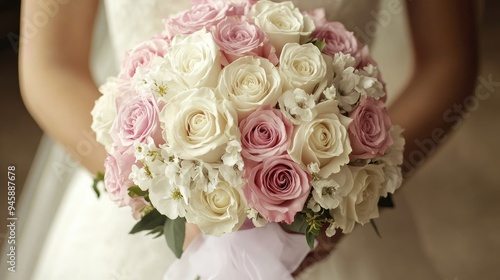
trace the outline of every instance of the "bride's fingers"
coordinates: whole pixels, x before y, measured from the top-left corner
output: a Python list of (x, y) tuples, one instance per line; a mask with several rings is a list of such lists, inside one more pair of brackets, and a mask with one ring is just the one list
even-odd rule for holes
[(342, 238), (343, 234), (339, 232), (332, 237), (327, 237), (324, 230), (323, 230), (321, 235), (317, 237), (317, 246), (312, 250), (310, 252), (304, 259), (298, 268), (294, 271), (293, 276), (297, 276), (310, 266), (321, 261), (322, 260), (328, 257), (330, 253), (334, 250), (336, 245), (339, 241)]
[(183, 250), (185, 250), (195, 237), (196, 238), (200, 233), (201, 235), (201, 232), (197, 225), (188, 223), (186, 223), (185, 235), (185, 239), (183, 245)]

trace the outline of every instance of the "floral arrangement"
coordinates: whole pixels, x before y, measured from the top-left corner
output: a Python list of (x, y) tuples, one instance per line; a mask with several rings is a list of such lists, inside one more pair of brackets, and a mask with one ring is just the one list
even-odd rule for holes
[(352, 231), (355, 224), (364, 224), (378, 216), (378, 200), (399, 188), (402, 180), (401, 169), (404, 141), (401, 128), (392, 125), (385, 103), (385, 87), (378, 70), (368, 51), (340, 22), (327, 22), (324, 11), (302, 12), (290, 2), (227, 0), (223, 1), (195, 0), (191, 9), (164, 20), (165, 30), (150, 40), (141, 43), (127, 53), (118, 77), (110, 78), (100, 89), (102, 95), (92, 111), (93, 121), (92, 128), (109, 154), (105, 162), (104, 184), (109, 197), (120, 206), (130, 206), (136, 219), (140, 220), (132, 231), (148, 230), (159, 235), (164, 233), (170, 246), (179, 257), (181, 253), (185, 222), (194, 223), (206, 234), (217, 236), (235, 231), (252, 221), (255, 226), (262, 226), (269, 222), (280, 223), (292, 230), (304, 233), (310, 246), (323, 227), (329, 237), (339, 229), (344, 233)]

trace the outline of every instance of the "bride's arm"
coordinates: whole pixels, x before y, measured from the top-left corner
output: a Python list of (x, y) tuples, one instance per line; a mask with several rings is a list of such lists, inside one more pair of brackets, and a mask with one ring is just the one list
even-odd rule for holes
[[(66, 4), (61, 4), (57, 13), (49, 19), (46, 25), (40, 27), (32, 34), (20, 34), (27, 39), (21, 40), (19, 65), (20, 69), (20, 82), (23, 99), (27, 108), (43, 130), (65, 146), (89, 171), (96, 173), (104, 169), (103, 165), (106, 154), (103, 146), (95, 141), (95, 136), (90, 127), (92, 120), (90, 113), (96, 100), (100, 95), (90, 73), (89, 66), (89, 57), (93, 28), (93, 24), (98, 2), (97, 0), (86, 0), (84, 1), (70, 1)], [(21, 18), (31, 20), (38, 14), (44, 13), (39, 1), (33, 0), (22, 1), (22, 11)], [(186, 224), (186, 231), (185, 248), (199, 233), (199, 229), (191, 224)]]
[(415, 1), (407, 0), (408, 15), (414, 50), (414, 69), (412, 78), (406, 88), (389, 109), (394, 123), (402, 126), (405, 130), (406, 145), (404, 169), (408, 172), (422, 164), (425, 156), (442, 141), (450, 128), (459, 117), (460, 111), (457, 106), (461, 106), (466, 98), (472, 94), (477, 72), (477, 64), (476, 13), (476, 1), (470, 0), (421, 0)]
[[(93, 26), (98, 0), (76, 1), (65, 1), (68, 3), (57, 5), (58, 1), (53, 1), (58, 8), (53, 16), (47, 14), (43, 8), (42, 2), (34, 0), (22, 1), (21, 22), (21, 37), (19, 59), (19, 75), (22, 96), (26, 106), (41, 128), (66, 147), (86, 168), (95, 173), (102, 170), (105, 157), (105, 152), (103, 147), (95, 141), (95, 137), (90, 127), (92, 119), (90, 113), (95, 101), (99, 97), (99, 93), (92, 79), (89, 69), (89, 57)], [(46, 15), (48, 19), (44, 25), (40, 24), (32, 28), (25, 26), (27, 21), (32, 22), (42, 15)]]
[[(436, 139), (437, 135), (444, 137), (446, 133), (453, 124), (452, 120), (458, 120), (458, 112), (453, 112), (454, 105), (461, 106), (465, 98), (472, 94), (477, 68), (477, 54), (475, 10), (475, 1), (469, 0), (408, 0), (408, 10), (409, 20), (413, 42), (415, 66), (413, 75), (407, 87), (390, 108), (393, 122), (402, 126), (405, 130), (404, 135), (407, 141), (405, 153), (405, 167), (411, 170), (422, 163), (414, 160), (423, 160), (426, 155), (424, 150), (423, 156), (416, 157), (415, 152), (419, 147), (418, 142), (427, 139), (426, 146), (432, 140), (436, 146), (442, 138)], [(342, 235), (339, 231), (333, 238), (328, 238), (324, 235), (320, 236), (318, 246), (306, 258), (293, 274), (297, 275), (309, 266), (327, 257), (329, 252), (333, 250)]]

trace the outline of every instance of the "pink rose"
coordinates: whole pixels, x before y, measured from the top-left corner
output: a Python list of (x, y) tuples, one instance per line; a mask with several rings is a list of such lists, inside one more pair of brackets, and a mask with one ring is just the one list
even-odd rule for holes
[(342, 23), (338, 22), (329, 22), (315, 29), (316, 30), (312, 33), (312, 37), (320, 40), (325, 39), (325, 46), (322, 52), (331, 56), (334, 56), (335, 54), (340, 52), (345, 54), (349, 54), (356, 59), (358, 65), (361, 58), (362, 47), (352, 32), (347, 31)]
[(256, 25), (252, 23), (246, 22), (234, 17), (230, 17), (218, 23), (216, 27), (212, 29), (212, 32), (214, 40), (221, 50), (223, 55), (221, 59), (222, 66), (225, 66), (239, 58), (244, 56), (261, 57), (266, 58), (274, 65), (278, 64), (279, 60), (275, 53), (275, 50), (269, 41), (268, 35), (260, 28)]
[(242, 149), (241, 154), (246, 164), (254, 165), (269, 157), (282, 155), (288, 148), (291, 141), (293, 130), (293, 124), (287, 119), (283, 115), (280, 111), (269, 106), (265, 106), (264, 108), (260, 108), (252, 113), (240, 122), (239, 127), (241, 134)]
[(384, 155), (386, 150), (393, 142), (389, 130), (392, 124), (387, 110), (382, 100), (376, 100), (372, 98), (367, 98), (362, 100), (356, 109), (351, 112), (349, 116), (353, 121), (348, 129), (352, 150), (350, 157), (354, 159), (370, 159), (375, 157)]
[(233, 10), (231, 14), (234, 15), (239, 15), (239, 16), (247, 14), (253, 4), (254, 4), (259, 0), (190, 0), (193, 5), (207, 4), (219, 2), (223, 2), (229, 4)]
[(226, 17), (234, 14), (232, 7), (229, 3), (221, 2), (215, 2), (211, 3), (201, 4), (192, 7), (192, 8), (171, 18), (164, 20), (167, 38), (172, 39), (175, 35), (182, 34), (191, 34), (204, 28), (208, 30), (213, 26), (215, 26)]
[(114, 142), (116, 148), (120, 151), (127, 149), (136, 142), (144, 143), (148, 137), (152, 137), (156, 144), (160, 144), (164, 142), (161, 133), (161, 129), (159, 119), (159, 115), (160, 109), (156, 101), (152, 95), (134, 95), (128, 92), (125, 96), (121, 96), (117, 101), (117, 115), (110, 130), (110, 135)]
[(325, 9), (323, 8), (317, 8), (317, 9), (305, 11), (301, 12), (306, 16), (307, 16), (312, 19), (316, 28), (317, 29), (322, 26), (328, 23), (328, 22), (326, 18)]
[(249, 206), (256, 210), (267, 220), (271, 222), (285, 222), (289, 224), (293, 222), (295, 214), (303, 209), (303, 207), (308, 197), (311, 186), (311, 176), (306, 172), (287, 155), (268, 157), (249, 171), (246, 177), (247, 183), (243, 188), (244, 194)]
[(105, 165), (104, 184), (110, 199), (121, 207), (129, 204), (131, 199), (128, 193), (128, 188), (132, 186), (133, 182), (129, 179), (129, 175), (131, 172), (131, 168), (136, 160), (132, 151), (129, 150), (123, 153), (108, 154), (108, 155), (105, 161)]
[(169, 47), (169, 43), (166, 39), (156, 38), (151, 40), (143, 42), (139, 44), (133, 49), (126, 53), (121, 69), (120, 74), (118, 75), (120, 79), (124, 79), (129, 80), (135, 75), (137, 67), (147, 67), (152, 58), (156, 56), (164, 57)]

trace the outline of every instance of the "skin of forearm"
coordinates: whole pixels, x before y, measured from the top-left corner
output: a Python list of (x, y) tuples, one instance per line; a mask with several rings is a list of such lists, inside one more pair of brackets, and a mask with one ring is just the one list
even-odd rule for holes
[(24, 71), (21, 82), (21, 87), (25, 104), (28, 109), (43, 130), (63, 145), (72, 155), (78, 161), (92, 173), (103, 172), (103, 165), (106, 154), (102, 145), (96, 142), (94, 133), (90, 128), (92, 120), (90, 112), (94, 105), (95, 101), (100, 95), (90, 75), (73, 67), (54, 64), (38, 71), (33, 68)]
[[(461, 112), (453, 109), (457, 106), (461, 106), (466, 98), (473, 93), (477, 68), (474, 61), (468, 62), (449, 59), (444, 59), (420, 66), (401, 95), (389, 108), (393, 123), (403, 127), (404, 131), (403, 135), (406, 141), (405, 147), (403, 168), (406, 174), (410, 175), (415, 168), (421, 165), (427, 156), (445, 141), (451, 128), (459, 118)], [(422, 143), (425, 143), (425, 149), (422, 149)]]
[[(477, 73), (477, 41), (476, 12), (475, 1), (469, 0), (422, 0), (416, 1), (406, 0), (407, 10), (413, 46), (413, 57), (414, 73), (408, 85), (389, 109), (392, 115), (393, 123), (400, 125), (405, 129), (404, 136), (406, 140), (406, 147), (404, 157), (405, 161), (403, 165), (406, 175), (410, 175), (414, 169), (422, 164), (427, 156), (440, 144), (444, 141), (455, 120), (459, 119), (458, 112), (447, 114), (452, 108), (462, 105), (467, 96), (472, 95)], [(420, 144), (424, 142), (428, 145), (423, 150)]]
[[(90, 127), (92, 119), (90, 113), (95, 101), (100, 95), (91, 77), (88, 64), (94, 20), (98, 2), (94, 0), (82, 1), (71, 1), (52, 5), (54, 12), (43, 26), (38, 26), (36, 30), (32, 31), (24, 26), (26, 22), (32, 21), (37, 15), (45, 12), (43, 3), (35, 0), (26, 0), (21, 3), (21, 37), (19, 57), (19, 73), (21, 92), (26, 107), (43, 130), (60, 143), (84, 166), (93, 173), (104, 170), (103, 166), (105, 155), (104, 148), (95, 141), (95, 136)], [(76, 165), (76, 161), (69, 161), (61, 164)]]

